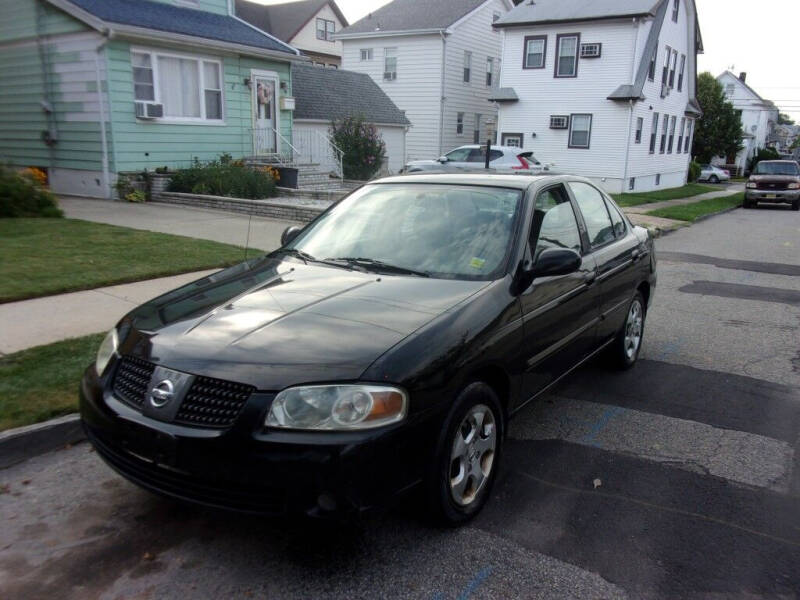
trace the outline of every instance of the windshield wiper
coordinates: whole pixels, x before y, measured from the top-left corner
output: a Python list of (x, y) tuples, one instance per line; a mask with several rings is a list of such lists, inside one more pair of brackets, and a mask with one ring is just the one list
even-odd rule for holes
[(430, 277), (429, 273), (387, 263), (376, 259), (361, 257), (339, 257), (326, 259), (332, 261), (340, 261), (364, 267), (371, 267), (376, 270), (380, 270), (400, 274), (412, 275), (422, 277)]
[(301, 250), (294, 248), (284, 248), (276, 251), (274, 253), (287, 254), (299, 258), (306, 264), (310, 262), (332, 266), (334, 267), (352, 270), (352, 268), (348, 265), (325, 259), (319, 259)]

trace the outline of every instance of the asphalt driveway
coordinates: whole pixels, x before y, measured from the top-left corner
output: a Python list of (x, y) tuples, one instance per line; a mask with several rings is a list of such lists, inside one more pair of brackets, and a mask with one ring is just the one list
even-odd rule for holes
[(0, 598), (184, 598), (188, 597), (351, 598), (598, 598), (797, 597), (800, 579), (800, 214), (780, 209), (736, 210), (659, 239), (659, 285), (648, 318), (642, 360), (631, 372), (611, 373), (598, 363), (587, 366), (511, 423), (504, 464), (490, 504), (476, 520), (460, 530), (428, 529), (407, 499), (394, 509), (351, 524), (262, 520), (181, 505), (143, 492), (110, 471), (85, 443), (33, 459), (0, 472)]

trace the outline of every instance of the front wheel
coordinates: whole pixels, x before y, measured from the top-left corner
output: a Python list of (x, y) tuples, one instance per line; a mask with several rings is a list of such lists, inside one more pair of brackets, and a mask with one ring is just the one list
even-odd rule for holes
[(713, 175), (709, 178), (709, 182), (713, 184), (715, 184), (719, 183), (719, 178), (715, 175)]
[(646, 308), (642, 294), (638, 290), (631, 303), (623, 326), (610, 346), (610, 354), (615, 366), (623, 370), (631, 368), (637, 361), (643, 339)]
[(474, 517), (481, 509), (489, 497), (499, 464), (503, 430), (502, 411), (497, 396), (489, 386), (481, 382), (475, 382), (466, 387), (459, 395), (455, 405), (445, 423), (427, 484), (427, 504), (434, 523), (455, 526), (464, 523)]

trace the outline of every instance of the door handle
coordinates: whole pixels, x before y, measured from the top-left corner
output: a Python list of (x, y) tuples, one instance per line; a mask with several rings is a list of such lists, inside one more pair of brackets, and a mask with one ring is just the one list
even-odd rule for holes
[(641, 255), (640, 250), (637, 248), (632, 251), (631, 255), (632, 261), (636, 262), (640, 257)]

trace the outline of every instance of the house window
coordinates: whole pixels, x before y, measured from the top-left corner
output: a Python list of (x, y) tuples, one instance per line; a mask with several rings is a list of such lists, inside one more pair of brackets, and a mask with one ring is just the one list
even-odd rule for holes
[(155, 101), (155, 89), (153, 71), (150, 54), (136, 53), (132, 53), (133, 80), (134, 82), (134, 98), (138, 101)]
[(333, 36), (335, 32), (335, 21), (319, 18), (318, 18), (316, 20), (316, 38), (322, 40), (333, 41)]
[(677, 87), (678, 91), (681, 92), (682, 90), (685, 73), (686, 59), (686, 55), (681, 55), (681, 60), (679, 73)]
[(373, 51), (372, 47), (367, 49), (361, 49), (360, 52), (360, 60), (363, 61), (369, 61), (373, 60)]
[(662, 86), (666, 86), (668, 82), (669, 65), (671, 54), (671, 50), (669, 46), (665, 46), (665, 53), (663, 66), (662, 73)]
[(656, 68), (657, 52), (657, 48), (654, 48), (651, 57), (649, 65), (648, 74), (648, 80), (654, 81)]
[(629, 179), (629, 183), (628, 187), (629, 191), (633, 191), (635, 188), (635, 177), (632, 177)]
[(671, 154), (673, 150), (674, 138), (675, 134), (676, 122), (677, 117), (672, 115), (670, 122), (670, 126), (668, 144), (668, 153)]
[(480, 128), (481, 114), (476, 112), (474, 122), (473, 143), (477, 144), (480, 143)]
[(655, 179), (655, 184), (656, 186), (660, 185), (661, 180), (661, 176), (660, 174), (656, 174)]
[(469, 83), (471, 78), (471, 66), (472, 52), (468, 51), (464, 52), (463, 77), (463, 82)]
[(662, 131), (659, 150), (659, 154), (664, 154), (666, 149), (666, 141), (668, 128), (669, 124), (669, 120), (670, 120), (668, 115), (664, 115), (662, 123)]
[(384, 81), (392, 81), (397, 79), (397, 48), (384, 48), (384, 72), (383, 77)]
[(676, 149), (676, 153), (680, 153), (682, 152), (684, 132), (685, 130), (686, 119), (684, 116), (681, 120), (679, 131), (679, 135), (677, 144)]
[(733, 98), (735, 91), (735, 85), (733, 84), (727, 84), (725, 87), (725, 94), (726, 96), (729, 100)]
[(457, 135), (463, 135), (464, 119), (464, 112), (458, 112), (457, 115), (456, 131)]
[(492, 81), (494, 61), (492, 57), (487, 57), (486, 66), (486, 87), (492, 87)]
[(580, 37), (579, 34), (559, 34), (557, 37), (557, 57), (555, 69), (555, 77), (577, 77), (578, 49)]
[(649, 150), (650, 155), (655, 153), (657, 135), (659, 119), (659, 113), (654, 113), (652, 120), (650, 141)]
[(501, 137), (501, 145), (511, 147), (522, 148), (523, 133), (503, 133)]
[(550, 129), (567, 129), (569, 125), (569, 116), (565, 115), (551, 115), (550, 120)]
[(592, 118), (592, 114), (572, 114), (570, 120), (569, 142), (568, 147), (573, 148), (584, 148), (588, 149), (590, 145)]
[(644, 119), (641, 117), (637, 117), (637, 123), (635, 137), (635, 143), (640, 144), (642, 140), (643, 126)]
[(686, 136), (684, 142), (684, 153), (689, 153), (691, 135), (693, 122), (688, 119), (687, 124)]
[(599, 58), (601, 55), (602, 43), (585, 43), (580, 45), (580, 58)]
[(674, 88), (676, 70), (677, 66), (677, 60), (678, 54), (677, 50), (673, 50), (672, 52), (670, 72), (669, 75), (669, 87)]
[(134, 51), (131, 55), (133, 70), (135, 100), (157, 102), (163, 105), (164, 118), (183, 121), (202, 120), (221, 121), (224, 113), (223, 104), (221, 61), (205, 59), (188, 55), (158, 53), (147, 51)]
[(523, 58), (523, 69), (535, 69), (544, 67), (546, 58), (546, 44), (547, 40), (546, 36), (526, 36), (524, 39), (525, 54)]
[(673, 22), (678, 22), (679, 13), (680, 5), (680, 0), (673, 0), (672, 19)]

